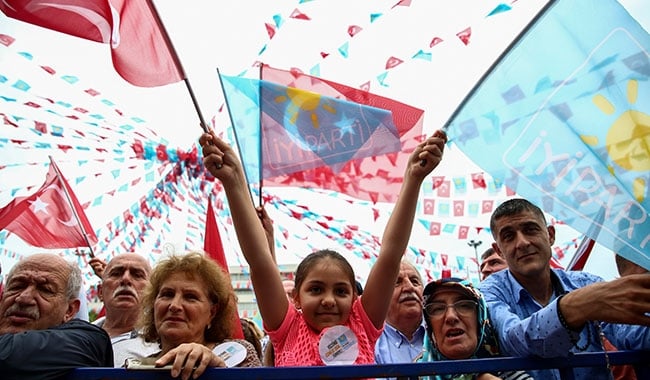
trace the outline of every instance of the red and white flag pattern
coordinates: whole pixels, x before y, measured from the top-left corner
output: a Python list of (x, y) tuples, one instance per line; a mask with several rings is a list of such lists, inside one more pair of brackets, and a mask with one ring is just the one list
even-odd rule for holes
[(82, 207), (64, 177), (57, 175), (58, 168), (52, 159), (45, 183), (35, 193), (27, 197), (18, 197), (0, 210), (0, 230), (5, 229), (13, 233), (32, 246), (51, 249), (82, 247), (97, 243), (97, 238), (93, 229), (88, 220)]
[(132, 85), (143, 87), (153, 87), (178, 82), (185, 78), (181, 65), (156, 12), (150, 0), (10, 0), (2, 0), (0, 4), (0, 9), (6, 16), (48, 29), (90, 40), (111, 45), (112, 61), (117, 73)]

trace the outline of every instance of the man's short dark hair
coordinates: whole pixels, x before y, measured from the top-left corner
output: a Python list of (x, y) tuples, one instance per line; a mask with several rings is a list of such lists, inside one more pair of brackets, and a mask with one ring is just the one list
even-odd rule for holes
[(495, 250), (491, 247), (490, 247), (484, 251), (481, 256), (481, 261), (485, 260), (486, 259), (495, 253)]
[(514, 198), (501, 203), (492, 213), (490, 221), (490, 227), (494, 238), (496, 239), (497, 234), (496, 227), (496, 221), (503, 217), (521, 214), (522, 213), (528, 211), (532, 212), (541, 218), (546, 225), (546, 220), (543, 211), (537, 206), (525, 199), (521, 198)]

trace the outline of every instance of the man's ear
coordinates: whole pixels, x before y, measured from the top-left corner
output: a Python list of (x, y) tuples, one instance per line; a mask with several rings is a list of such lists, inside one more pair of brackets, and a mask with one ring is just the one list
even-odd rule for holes
[(549, 241), (551, 246), (554, 244), (555, 240), (555, 229), (553, 225), (550, 225), (546, 227), (549, 235)]
[(63, 323), (67, 322), (74, 318), (78, 312), (80, 308), (81, 301), (78, 299), (73, 299), (68, 302), (68, 306), (66, 310), (66, 312), (63, 318)]
[(492, 245), (492, 247), (494, 250), (498, 255), (503, 257), (503, 254), (499, 248), (496, 242), (493, 242)]
[(102, 291), (103, 287), (101, 281), (97, 286), (98, 293), (97, 293), (99, 300), (103, 302), (103, 295)]

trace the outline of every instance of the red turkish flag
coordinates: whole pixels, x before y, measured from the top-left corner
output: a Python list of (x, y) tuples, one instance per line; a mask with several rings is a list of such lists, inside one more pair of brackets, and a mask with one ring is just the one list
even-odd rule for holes
[(449, 198), (450, 196), (451, 183), (449, 180), (445, 180), (438, 186), (437, 190), (437, 194), (440, 198), (441, 197)]
[(441, 223), (437, 222), (431, 222), (430, 225), (430, 230), (429, 232), (431, 236), (436, 236), (440, 235), (441, 231)]
[[(208, 255), (212, 259), (223, 269), (225, 273), (229, 276), (229, 271), (218, 227), (210, 198), (209, 197), (206, 215), (204, 248), (204, 250)], [(233, 316), (233, 331), (231, 331), (231, 337), (237, 339), (244, 339), (243, 332), (237, 309), (235, 306), (235, 312)]]
[(93, 245), (97, 243), (97, 238), (93, 229), (89, 222), (81, 205), (62, 174), (57, 176), (58, 168), (52, 159), (45, 182), (37, 192), (27, 197), (17, 197), (0, 210), (0, 230), (5, 229), (15, 234), (32, 246), (51, 249), (64, 248), (72, 248), (88, 246), (88, 241)]
[(474, 189), (481, 188), (486, 189), (487, 185), (485, 181), (483, 173), (473, 173), (471, 175), (473, 186)]
[(424, 211), (422, 212), (426, 215), (432, 215), (434, 214), (435, 204), (435, 200), (433, 199), (424, 199), (423, 201), (423, 205)]
[(558, 260), (553, 257), (551, 257), (549, 261), (551, 268), (560, 269), (565, 269)]
[(464, 200), (455, 200), (454, 199), (453, 204), (454, 212), (453, 210), (454, 216), (463, 216), (464, 214), (464, 210), (465, 204)]
[(183, 80), (185, 76), (174, 50), (168, 40), (166, 33), (150, 0), (129, 1), (125, 0), (2, 0), (0, 4), (0, 9), (6, 16), (45, 28), (78, 37), (106, 44), (110, 43), (113, 63), (116, 71), (127, 81), (135, 86), (150, 87), (165, 85)]
[(567, 270), (571, 270), (578, 271), (583, 270), (590, 255), (595, 245), (595, 241), (587, 236), (585, 236), (578, 247), (574, 255), (571, 260), (567, 266)]
[(467, 239), (469, 228), (468, 226), (459, 226), (458, 237), (460, 239)]
[(584, 236), (571, 260), (567, 266), (567, 270), (583, 270), (596, 242), (596, 240), (602, 228), (605, 215), (606, 208), (601, 208), (601, 209), (594, 220), (592, 224)]
[(482, 212), (483, 214), (490, 213), (492, 212), (494, 205), (494, 201), (492, 200), (483, 200), (482, 203)]

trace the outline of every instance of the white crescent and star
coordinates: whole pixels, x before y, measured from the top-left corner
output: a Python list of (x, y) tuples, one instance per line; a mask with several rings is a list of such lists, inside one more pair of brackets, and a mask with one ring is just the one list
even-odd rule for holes
[(39, 198), (41, 197), (36, 197), (35, 201), (30, 201), (30, 202), (32, 206), (32, 210), (34, 213), (41, 212), (45, 212), (47, 215), (47, 207), (49, 204), (44, 202)]
[[(49, 214), (47, 208), (49, 204), (45, 202), (38, 195), (35, 200), (30, 202), (33, 213), (42, 212)], [(72, 211), (68, 205), (68, 210), (70, 210), (70, 218), (66, 221), (59, 218), (56, 218), (58, 222), (68, 227), (73, 227), (78, 224), (74, 217), (74, 215), (71, 211)], [(66, 199), (66, 195), (63, 191), (59, 186), (55, 184), (51, 184), (44, 189), (40, 194), (43, 194), (50, 189), (52, 189), (59, 193), (59, 197)]]

